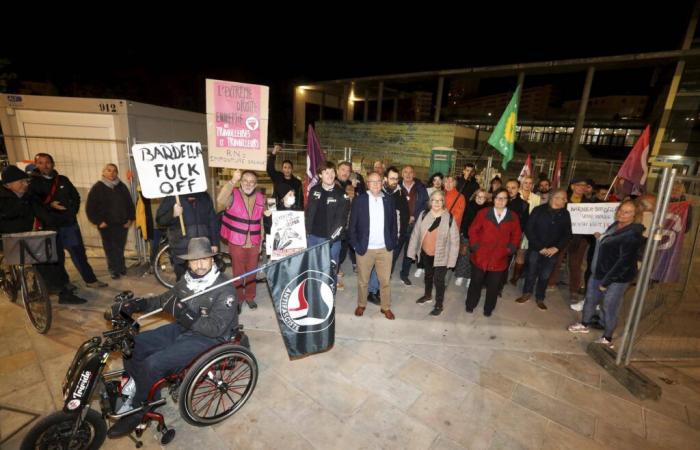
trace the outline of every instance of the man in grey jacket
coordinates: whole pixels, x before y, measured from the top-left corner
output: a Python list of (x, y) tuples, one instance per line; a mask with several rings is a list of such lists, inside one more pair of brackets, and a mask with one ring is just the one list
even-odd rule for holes
[[(184, 277), (171, 289), (159, 296), (132, 300), (114, 305), (110, 312), (114, 318), (121, 311), (128, 313), (153, 311), (159, 308), (175, 318), (175, 322), (137, 335), (132, 357), (124, 360), (124, 368), (135, 381), (136, 389), (131, 402), (134, 407), (140, 406), (146, 399), (150, 388), (157, 380), (180, 370), (199, 354), (229, 339), (238, 323), (238, 314), (233, 285), (228, 284), (185, 302), (180, 300), (228, 280), (227, 276), (219, 271), (213, 261), (213, 254), (209, 239), (204, 237), (190, 239), (186, 254), (178, 256), (188, 262), (188, 269)], [(143, 411), (122, 418), (111, 427), (108, 433), (110, 437), (118, 437), (130, 434), (138, 425), (147, 411)]]

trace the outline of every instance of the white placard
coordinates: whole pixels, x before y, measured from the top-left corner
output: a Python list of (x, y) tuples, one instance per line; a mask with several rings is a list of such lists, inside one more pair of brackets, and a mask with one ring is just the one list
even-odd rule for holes
[(615, 213), (620, 203), (609, 203), (568, 203), (567, 208), (570, 212), (573, 234), (591, 235), (597, 232), (602, 233), (615, 221)]
[(202, 146), (197, 142), (176, 142), (174, 143), (157, 143), (137, 144), (132, 146), (132, 153), (144, 197), (149, 198), (160, 198), (173, 195), (182, 195), (207, 191), (206, 173), (204, 168)]
[(272, 242), (272, 249), (271, 260), (277, 260), (295, 253), (305, 250), (307, 246), (304, 211), (286, 211), (273, 211), (271, 232)]

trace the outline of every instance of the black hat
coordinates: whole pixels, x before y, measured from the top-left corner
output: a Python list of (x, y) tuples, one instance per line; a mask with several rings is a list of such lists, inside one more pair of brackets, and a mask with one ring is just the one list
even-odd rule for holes
[(182, 255), (178, 255), (178, 258), (185, 260), (194, 260), (208, 258), (217, 255), (217, 253), (213, 252), (212, 253), (210, 241), (207, 237), (197, 237), (190, 240), (188, 244), (187, 253)]
[(588, 184), (589, 180), (587, 178), (581, 177), (574, 177), (570, 182), (571, 185), (576, 184), (584, 183)]
[(30, 178), (24, 171), (13, 165), (11, 165), (2, 170), (2, 183), (6, 184), (23, 179)]

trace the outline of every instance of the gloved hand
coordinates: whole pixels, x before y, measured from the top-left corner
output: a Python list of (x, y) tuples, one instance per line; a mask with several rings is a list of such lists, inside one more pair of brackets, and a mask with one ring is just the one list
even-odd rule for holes
[(176, 320), (179, 323), (184, 327), (189, 329), (195, 321), (199, 318), (200, 314), (199, 312), (194, 312), (189, 309), (186, 304), (182, 302), (173, 293), (162, 306), (164, 311), (172, 315)]
[[(119, 317), (120, 310), (129, 315), (133, 313), (141, 310), (143, 305), (143, 299), (134, 299), (121, 302), (115, 302), (108, 311), (111, 313), (111, 318), (115, 318)], [(107, 311), (104, 316), (107, 317)]]

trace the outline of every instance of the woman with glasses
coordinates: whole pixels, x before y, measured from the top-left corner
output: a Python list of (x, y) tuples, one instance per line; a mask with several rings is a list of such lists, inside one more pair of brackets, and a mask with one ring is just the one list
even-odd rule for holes
[(420, 213), (413, 230), (406, 253), (408, 258), (423, 262), (425, 274), (424, 278), (425, 288), (424, 295), (415, 302), (422, 305), (433, 302), (432, 293), (434, 283), (436, 292), (434, 309), (429, 313), (435, 317), (442, 313), (445, 288), (445, 277), (447, 270), (455, 266), (459, 249), (459, 233), (457, 224), (445, 207), (445, 197), (443, 192), (438, 190), (433, 192), (430, 197), (430, 209)]
[(472, 271), (470, 284), (466, 300), (466, 311), (471, 313), (478, 304), (480, 299), (482, 286), (486, 285), (487, 292), (484, 307), (484, 315), (490, 317), (496, 305), (499, 289), (511, 255), (516, 251), (520, 243), (522, 233), (517, 213), (510, 211), (507, 207), (509, 195), (505, 189), (500, 189), (493, 192), (494, 204), (493, 208), (485, 208), (478, 212), (468, 232), (471, 254)]

